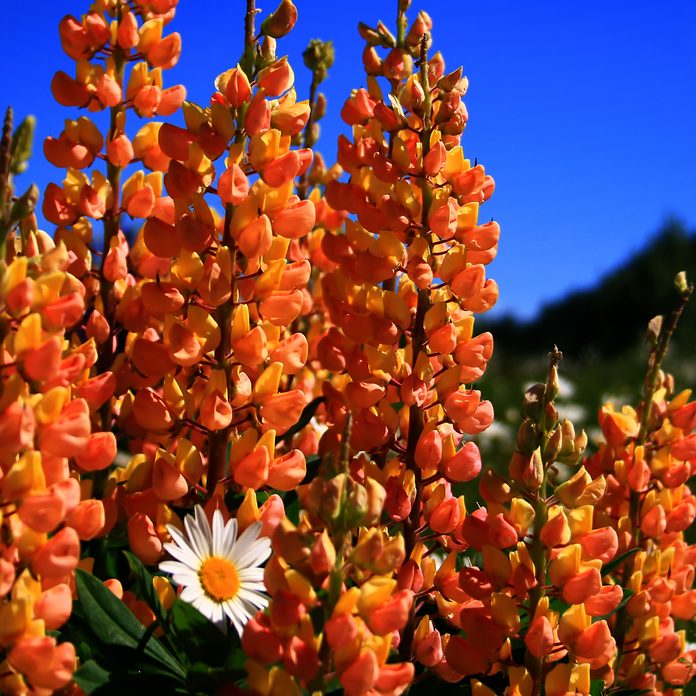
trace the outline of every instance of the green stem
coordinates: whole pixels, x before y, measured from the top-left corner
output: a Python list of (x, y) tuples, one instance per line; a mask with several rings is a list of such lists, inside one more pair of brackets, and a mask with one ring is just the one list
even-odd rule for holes
[(245, 47), (240, 66), (246, 74), (249, 80), (253, 79), (255, 67), (256, 57), (255, 22), (255, 16), (257, 12), (255, 4), (255, 0), (247, 0), (244, 24)]
[(405, 15), (405, 6), (404, 0), (397, 0), (397, 39), (396, 37), (397, 44), (397, 48), (403, 48), (405, 44), (405, 36), (407, 23), (407, 19)]

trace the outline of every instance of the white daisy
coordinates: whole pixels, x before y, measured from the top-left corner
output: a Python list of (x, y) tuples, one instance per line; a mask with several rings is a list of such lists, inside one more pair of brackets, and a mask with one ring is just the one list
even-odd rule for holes
[(233, 518), (225, 525), (220, 510), (214, 510), (212, 530), (202, 507), (197, 505), (193, 514), (184, 517), (185, 535), (171, 525), (166, 526), (174, 542), (164, 544), (164, 549), (177, 560), (164, 561), (158, 565), (161, 570), (171, 574), (175, 582), (183, 587), (181, 599), (191, 604), (212, 621), (224, 629), (227, 615), (241, 637), (244, 626), (257, 611), (268, 606), (268, 598), (264, 591), (263, 568), (259, 567), (270, 555), (271, 540), (266, 537), (257, 538), (262, 525), (258, 522), (251, 525), (237, 538), (237, 520)]

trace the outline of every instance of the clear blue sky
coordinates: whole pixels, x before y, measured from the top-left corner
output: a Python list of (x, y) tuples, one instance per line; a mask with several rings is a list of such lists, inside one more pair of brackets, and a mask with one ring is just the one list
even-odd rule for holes
[[(486, 2), (426, 0), (413, 3), (409, 16), (424, 8), (434, 19), (434, 47), (442, 51), (449, 69), (462, 65), (471, 82), (467, 102), (470, 119), (463, 143), (468, 156), (478, 158), (497, 181), (496, 195), (482, 208), (482, 218), (495, 217), (503, 226), (499, 256), (489, 270), (502, 289), (497, 309), (529, 317), (540, 305), (573, 289), (587, 286), (639, 248), (671, 214), (696, 227), (696, 3), (686, 0), (657, 3), (640, 0), (532, 0), (490, 0)], [(32, 112), (38, 117), (37, 155), (20, 185), (35, 179), (42, 189), (62, 173), (41, 162), (41, 143), (46, 135), (59, 135), (65, 118), (75, 118), (75, 111), (53, 103), (49, 87), (54, 70), (72, 71), (72, 63), (61, 51), (56, 26), (63, 13), (82, 14), (89, 2), (78, 0), (3, 1), (3, 21), (0, 27), (0, 107), (11, 102), (19, 116)], [(330, 104), (319, 147), (329, 162), (334, 158), (336, 135), (344, 129), (337, 115), (351, 88), (363, 86), (360, 54), (364, 47), (355, 30), (359, 19), (374, 26), (379, 18), (392, 28), (397, 0), (295, 0), (301, 15), (294, 33), (279, 43), (279, 55), (288, 54), (296, 72), (298, 91), (306, 95), (309, 76), (302, 64), (301, 53), (311, 37), (334, 40), (337, 62), (324, 86)], [(183, 54), (178, 67), (166, 73), (166, 84), (185, 83), (192, 101), (207, 103), (215, 76), (238, 61), (242, 38), (243, 0), (181, 0), (172, 28), (183, 35)], [(259, 7), (270, 12), (277, 3), (258, 0)]]

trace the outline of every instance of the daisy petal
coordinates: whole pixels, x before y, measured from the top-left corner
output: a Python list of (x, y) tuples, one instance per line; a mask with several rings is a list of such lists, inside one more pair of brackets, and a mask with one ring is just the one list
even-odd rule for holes
[(189, 585), (183, 589), (180, 596), (182, 600), (188, 603), (195, 603), (204, 593), (201, 587), (197, 587), (192, 585)]
[(184, 518), (184, 523), (189, 541), (191, 547), (200, 559), (206, 559), (210, 554), (210, 545), (206, 540), (204, 533), (199, 528), (193, 517), (189, 515)]
[(189, 574), (196, 577), (196, 572), (187, 564), (176, 561), (164, 561), (159, 564), (159, 570), (171, 574)]
[(197, 526), (206, 542), (207, 542), (207, 548), (210, 549), (212, 545), (212, 537), (211, 528), (205, 512), (202, 506), (196, 505), (194, 509), (194, 514)]
[(257, 521), (248, 526), (241, 534), (236, 541), (235, 548), (240, 550), (246, 548), (257, 540), (261, 527), (261, 523)]
[(267, 607), (269, 603), (269, 599), (264, 595), (254, 592), (252, 592), (244, 588), (240, 588), (238, 595), (241, 599), (260, 609)]
[(254, 614), (255, 610), (252, 613), (243, 602), (238, 597), (225, 603), (225, 610), (230, 619), (234, 621), (234, 617), (239, 621), (242, 627), (247, 623)]
[(192, 569), (197, 569), (200, 564), (200, 559), (198, 559), (190, 547), (186, 546), (181, 546), (171, 543), (165, 543), (163, 546), (164, 550), (168, 552), (172, 556), (183, 564)]
[(197, 567), (200, 560), (194, 549), (192, 549), (187, 539), (178, 529), (171, 525), (167, 525), (167, 529), (174, 543), (167, 543), (163, 545), (165, 549), (169, 550), (169, 547), (174, 545), (179, 548), (188, 555), (189, 559), (185, 561), (181, 559), (183, 562), (187, 562), (193, 567)]
[(271, 546), (270, 539), (266, 538), (261, 538), (245, 549), (240, 551), (235, 546), (234, 553), (237, 557), (232, 557), (232, 560), (241, 571), (241, 569), (262, 564), (271, 554)]
[(223, 541), (221, 553), (224, 557), (230, 558), (233, 549), (237, 540), (237, 531), (238, 527), (236, 518), (232, 518), (228, 522), (225, 527), (223, 535)]
[(238, 572), (239, 578), (242, 583), (251, 582), (263, 582), (264, 574), (263, 568), (255, 567), (246, 567), (248, 568), (239, 569)]
[(217, 509), (213, 513), (212, 536), (212, 554), (216, 556), (223, 556), (224, 534), (224, 523), (221, 511)]

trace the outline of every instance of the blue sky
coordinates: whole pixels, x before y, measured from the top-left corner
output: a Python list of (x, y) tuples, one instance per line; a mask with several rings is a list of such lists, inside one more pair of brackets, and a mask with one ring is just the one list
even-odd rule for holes
[[(572, 289), (586, 287), (642, 246), (670, 215), (696, 228), (696, 3), (685, 0), (657, 4), (643, 0), (563, 0), (491, 0), (483, 3), (430, 0), (412, 4), (409, 18), (424, 8), (434, 19), (434, 47), (442, 52), (449, 70), (462, 64), (471, 84), (466, 100), (470, 118), (463, 142), (467, 156), (477, 158), (497, 181), (496, 195), (482, 208), (482, 221), (494, 217), (503, 227), (499, 255), (489, 270), (501, 287), (501, 298), (494, 312), (530, 316), (544, 303)], [(71, 62), (61, 51), (56, 26), (63, 13), (82, 14), (89, 4), (82, 0), (35, 0), (31, 3), (3, 0), (3, 21), (0, 27), (0, 108), (11, 102), (19, 117), (31, 112), (39, 119), (35, 160), (18, 185), (36, 181), (43, 190), (51, 179), (60, 180), (62, 173), (41, 161), (41, 144), (46, 135), (59, 135), (65, 118), (75, 118), (75, 111), (54, 104), (49, 90), (54, 70), (74, 71)], [(309, 78), (300, 55), (310, 38), (333, 39), (337, 61), (324, 88), (329, 104), (319, 148), (331, 163), (337, 135), (345, 129), (337, 115), (350, 90), (365, 84), (360, 63), (363, 44), (356, 31), (358, 20), (374, 26), (379, 18), (393, 27), (396, 0), (345, 1), (295, 0), (301, 15), (294, 33), (279, 43), (279, 55), (288, 54), (295, 69), (298, 93), (306, 95)], [(237, 62), (241, 50), (243, 0), (181, 0), (172, 28), (183, 35), (183, 53), (179, 65), (165, 76), (166, 85), (184, 82), (193, 101), (207, 103), (215, 76)], [(258, 5), (269, 12), (277, 4), (258, 0)]]

